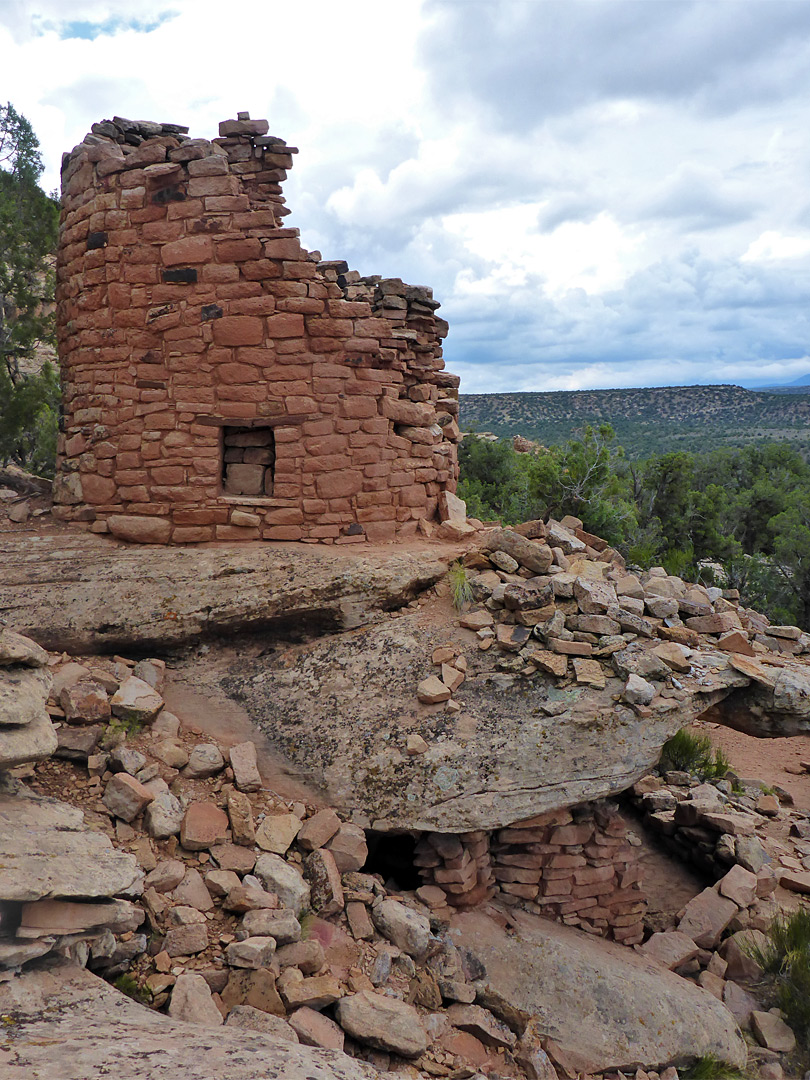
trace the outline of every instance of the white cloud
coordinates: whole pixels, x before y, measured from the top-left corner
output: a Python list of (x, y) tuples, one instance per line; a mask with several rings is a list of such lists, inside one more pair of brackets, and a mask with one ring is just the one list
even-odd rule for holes
[(432, 285), (452, 326), (445, 354), (468, 390), (573, 388), (676, 382), (792, 380), (805, 372), (806, 298), (810, 284), (810, 212), (806, 118), (810, 96), (810, 6), (785, 0), (669, 0), (663, 3), (491, 0), (473, 5), (436, 0), (358, 1), (349, 7), (321, 0), (295, 6), (246, 0), (228, 12), (212, 0), (63, 0), (4, 0), (0, 5), (0, 93), (30, 119), (43, 145), (47, 188), (57, 185), (60, 158), (98, 119), (116, 114), (190, 124), (192, 134), (212, 136), (218, 122), (242, 108), (269, 119), (271, 131), (301, 148), (284, 190), (305, 243), (360, 269)]

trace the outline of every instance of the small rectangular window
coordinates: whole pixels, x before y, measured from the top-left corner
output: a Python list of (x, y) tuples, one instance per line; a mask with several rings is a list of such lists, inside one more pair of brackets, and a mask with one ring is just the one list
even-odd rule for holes
[(252, 497), (273, 496), (275, 453), (274, 429), (266, 427), (227, 427), (223, 428), (223, 460), (222, 477), (223, 493), (232, 496), (244, 495)]

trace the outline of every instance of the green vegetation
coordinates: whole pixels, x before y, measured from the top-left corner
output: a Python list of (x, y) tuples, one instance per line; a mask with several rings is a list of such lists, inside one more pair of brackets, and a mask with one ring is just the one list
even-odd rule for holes
[(655, 454), (700, 448), (705, 452), (780, 441), (810, 458), (810, 386), (796, 389), (802, 392), (787, 394), (769, 391), (753, 391), (731, 385), (642, 388), (562, 392), (461, 395), (461, 425), (464, 430), (474, 428), (508, 438), (517, 433), (546, 445), (564, 443), (585, 423), (610, 423), (630, 459), (639, 459)]
[(144, 987), (142, 988), (131, 974), (125, 973), (117, 978), (113, 984), (115, 988), (128, 997), (137, 1002), (145, 1005), (149, 1003), (151, 999), (151, 993)]
[(669, 573), (713, 584), (712, 572), (701, 565), (707, 562), (719, 563), (728, 586), (739, 589), (746, 603), (766, 613), (775, 621), (810, 626), (810, 466), (795, 449), (775, 443), (701, 453), (680, 451), (654, 455), (643, 461), (631, 460), (623, 452), (609, 423), (587, 427), (569, 442), (518, 454), (507, 441), (491, 441), (473, 436), (463, 439), (459, 453), (461, 472), (458, 494), (467, 501), (469, 514), (482, 519), (499, 518), (507, 524), (534, 518), (570, 514), (582, 518), (585, 528), (617, 547), (632, 565), (663, 565)]
[(794, 1033), (805, 1058), (810, 1054), (810, 910), (804, 907), (789, 914), (776, 916), (767, 933), (768, 945), (762, 949), (753, 948), (751, 952), (753, 957), (773, 980), (777, 1003)]
[(452, 604), (456, 610), (460, 610), (473, 599), (472, 587), (469, 581), (466, 569), (460, 561), (456, 561), (448, 569), (448, 579)]
[(661, 764), (664, 769), (682, 771), (698, 776), (702, 780), (724, 777), (731, 767), (730, 762), (720, 748), (715, 748), (708, 737), (693, 734), (682, 728), (663, 746)]
[(745, 1074), (735, 1067), (729, 1065), (713, 1055), (709, 1054), (700, 1057), (688, 1068), (679, 1072), (683, 1080), (743, 1080)]
[(0, 465), (13, 462), (32, 471), (52, 475), (55, 452), (59, 396), (58, 377), (48, 362), (39, 370), (28, 370), (40, 347), (53, 342), (53, 254), (56, 244), (58, 209), (55, 199), (45, 194), (37, 184), (43, 170), (39, 144), (29, 122), (9, 104), (0, 107)]

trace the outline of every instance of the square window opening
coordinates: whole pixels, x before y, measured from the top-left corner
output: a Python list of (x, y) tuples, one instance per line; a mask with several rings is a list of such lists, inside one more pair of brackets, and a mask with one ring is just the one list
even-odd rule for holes
[(222, 481), (223, 493), (230, 496), (268, 497), (273, 495), (276, 452), (273, 428), (266, 427), (243, 427), (227, 426), (223, 428)]

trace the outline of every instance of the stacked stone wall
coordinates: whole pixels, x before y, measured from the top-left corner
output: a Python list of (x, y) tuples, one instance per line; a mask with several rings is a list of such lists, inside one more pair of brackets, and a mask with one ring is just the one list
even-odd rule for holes
[[(164, 543), (250, 539), (358, 542), (406, 537), (435, 517), (440, 493), (455, 490), (459, 379), (443, 370), (441, 340), (448, 330), (429, 289), (360, 274), (301, 247), (298, 230), (279, 225), (286, 211), (280, 185), (297, 150), (266, 134), (267, 121), (224, 121), (217, 140), (188, 139), (185, 128), (123, 120), (103, 121), (63, 161), (63, 203), (57, 273), (57, 314), (65, 409), (54, 491), (59, 516), (129, 540)], [(244, 464), (237, 485), (228, 483), (225, 429), (272, 431), (273, 461), (255, 462), (263, 490), (247, 495), (259, 482)]]
[(646, 901), (641, 882), (641, 867), (624, 820), (610, 804), (587, 804), (574, 809), (549, 812), (515, 824), (494, 833), (427, 834), (417, 844), (415, 861), (426, 885), (442, 888), (449, 906), (473, 907), (498, 893), (502, 901), (629, 945), (642, 942)]

